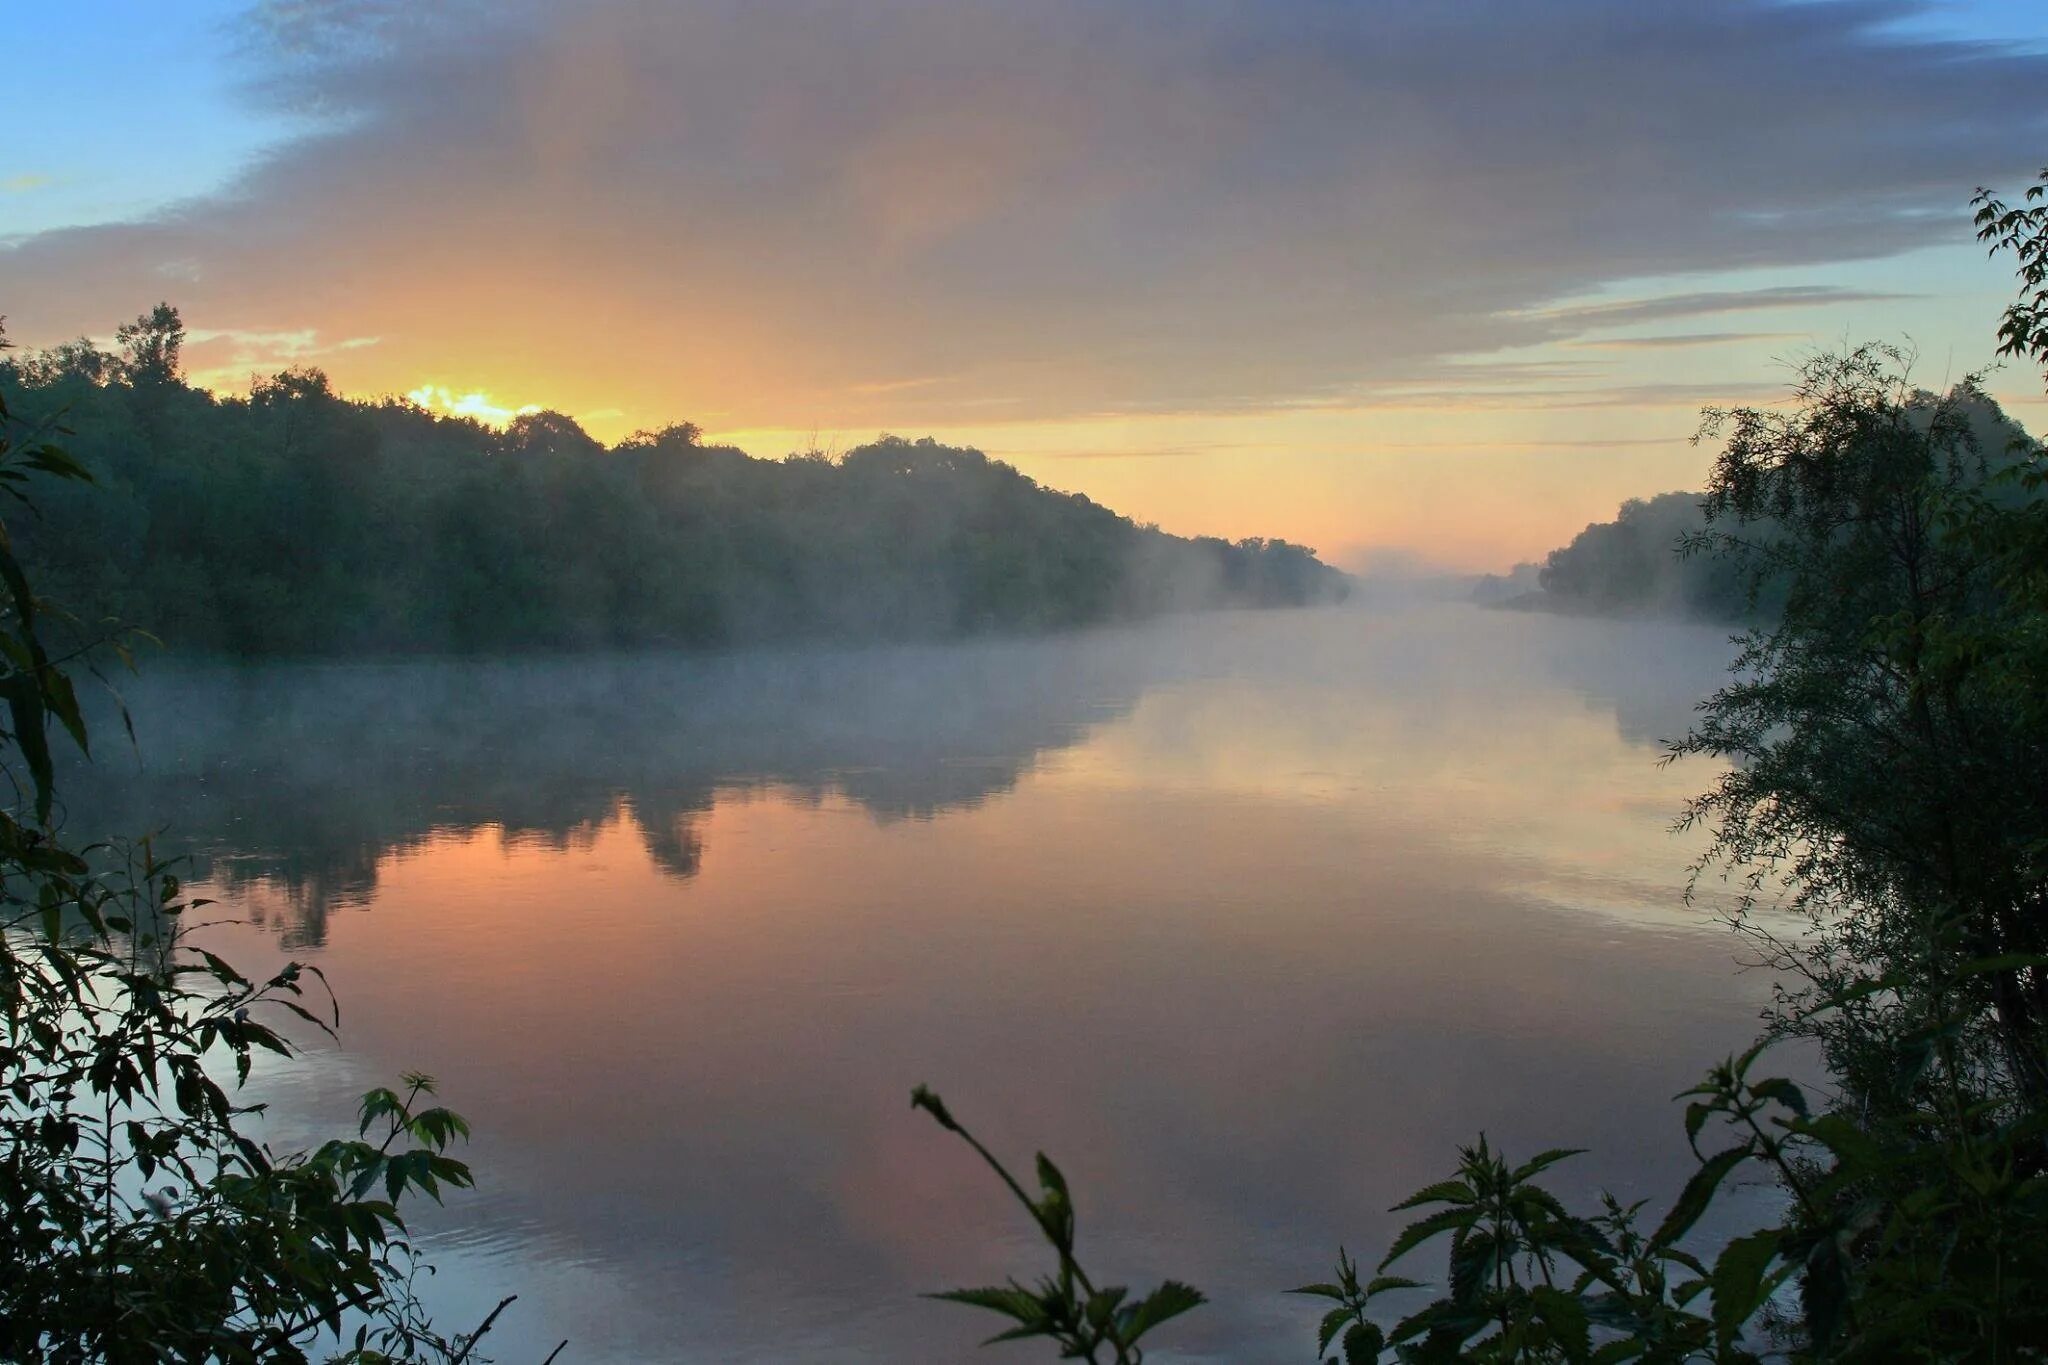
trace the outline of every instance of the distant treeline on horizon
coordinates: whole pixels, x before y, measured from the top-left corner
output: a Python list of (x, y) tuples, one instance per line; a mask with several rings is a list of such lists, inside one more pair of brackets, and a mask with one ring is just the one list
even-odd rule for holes
[[(1474, 600), (1487, 605), (1601, 615), (1682, 615), (1732, 623), (1753, 615), (1775, 615), (1780, 605), (1767, 582), (1752, 603), (1751, 583), (1735, 562), (1703, 545), (1684, 549), (1709, 529), (1700, 492), (1667, 492), (1623, 502), (1613, 520), (1590, 524), (1565, 545), (1550, 552), (1542, 564), (1519, 564), (1507, 575), (1483, 575), (1473, 591)], [(1988, 479), (2017, 462), (2039, 444), (1984, 391), (1968, 381), (1947, 395), (1968, 421), (1983, 463), (1981, 478)], [(1769, 537), (1769, 527), (1757, 524), (1744, 531), (1751, 539)], [(1922, 393), (1914, 401), (1931, 406), (1936, 396)]]
[(1081, 495), (1057, 492), (974, 450), (885, 436), (835, 459), (812, 451), (773, 461), (701, 442), (697, 427), (681, 422), (605, 446), (560, 412), (521, 414), (502, 431), (401, 400), (353, 401), (334, 392), (323, 372), (298, 368), (255, 383), (248, 397), (220, 397), (182, 382), (176, 367), (183, 329), (174, 309), (162, 307), (120, 331), (121, 356), (84, 343), (0, 357), (0, 394), (17, 420), (65, 428), (58, 442), (93, 473), (98, 486), (44, 486), (16, 538), (52, 598), (75, 609), (144, 628), (180, 651), (249, 655), (733, 645), (804, 639), (907, 639), (1066, 628), (1194, 609), (1304, 605), (1341, 598), (1348, 580), (1305, 548), (1279, 540), (1186, 538), (1137, 524)]

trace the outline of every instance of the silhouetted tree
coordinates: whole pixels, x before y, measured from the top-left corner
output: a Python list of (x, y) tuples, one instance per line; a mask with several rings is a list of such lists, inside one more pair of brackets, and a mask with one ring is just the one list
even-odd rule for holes
[(123, 354), (123, 371), (129, 382), (138, 386), (167, 384), (178, 378), (180, 355), (186, 332), (178, 311), (168, 303), (159, 303), (154, 309), (117, 329), (116, 338)]

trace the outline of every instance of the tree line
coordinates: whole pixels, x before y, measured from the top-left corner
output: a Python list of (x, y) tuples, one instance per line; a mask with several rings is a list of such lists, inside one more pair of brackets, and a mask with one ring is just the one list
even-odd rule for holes
[[(1784, 584), (1773, 577), (1756, 583), (1742, 557), (1710, 534), (1709, 492), (1668, 492), (1623, 502), (1612, 520), (1589, 524), (1567, 544), (1551, 551), (1537, 570), (1532, 592), (1526, 573), (1484, 581), (1474, 596), (1491, 603), (1592, 613), (1686, 615), (1731, 622), (1782, 608)], [(1966, 379), (1944, 395), (1910, 387), (1898, 397), (1902, 408), (1917, 423), (1941, 421), (1966, 427), (1978, 461), (1965, 475), (1986, 497), (2010, 503), (2017, 489), (2004, 476), (2033, 457), (2037, 444), (1974, 379)], [(1759, 542), (1776, 534), (1771, 509), (1761, 509), (1743, 528), (1746, 542)], [(1905, 378), (1905, 357), (1899, 357), (1900, 378)]]
[(0, 395), (30, 431), (55, 432), (95, 482), (47, 489), (38, 518), (16, 531), (19, 552), (55, 596), (84, 603), (184, 650), (245, 655), (386, 651), (500, 651), (642, 646), (721, 646), (804, 639), (904, 639), (1068, 628), (1190, 609), (1303, 605), (1341, 597), (1346, 579), (1307, 549), (1281, 540), (1184, 538), (1136, 524), (1080, 495), (1060, 493), (975, 450), (885, 436), (834, 459), (813, 450), (770, 461), (705, 441), (696, 426), (679, 422), (604, 446), (561, 412), (522, 413), (501, 430), (395, 398), (361, 402), (339, 395), (319, 369), (292, 369), (255, 382), (246, 396), (219, 397), (180, 378), (183, 319), (166, 303), (119, 329), (117, 354), (83, 341), (0, 360)]

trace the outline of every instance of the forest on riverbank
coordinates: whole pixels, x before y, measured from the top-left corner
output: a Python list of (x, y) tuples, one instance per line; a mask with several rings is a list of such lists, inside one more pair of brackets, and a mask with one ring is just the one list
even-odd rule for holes
[[(1483, 576), (1473, 595), (1482, 604), (1582, 614), (1681, 615), (1731, 622), (1781, 609), (1783, 584), (1773, 574), (1752, 582), (1754, 564), (1710, 536), (1705, 492), (1677, 491), (1626, 500), (1611, 520), (1589, 524), (1565, 545), (1551, 551), (1541, 565), (1519, 565), (1507, 576)], [(2034, 459), (2040, 445), (1974, 381), (1966, 379), (1945, 395), (1911, 389), (1900, 404), (1925, 428), (1939, 411), (1954, 424), (1969, 461), (1959, 481), (2003, 504), (2011, 504), (2017, 493), (2007, 474)], [(1746, 540), (1761, 544), (1778, 534), (1771, 515), (1763, 515), (1744, 529)]]
[(1081, 495), (1058, 492), (975, 450), (886, 436), (834, 458), (813, 450), (774, 461), (703, 441), (695, 425), (677, 423), (605, 446), (563, 413), (525, 412), (501, 431), (401, 399), (355, 400), (336, 393), (320, 370), (296, 369), (255, 381), (247, 397), (220, 397), (180, 377), (181, 317), (165, 304), (119, 330), (117, 354), (81, 341), (0, 361), (0, 397), (30, 429), (57, 434), (96, 484), (52, 489), (17, 547), (56, 596), (95, 605), (182, 651), (243, 655), (720, 646), (802, 639), (910, 639), (1067, 628), (1195, 609), (1303, 605), (1342, 597), (1346, 577), (1285, 540), (1185, 538), (1135, 523)]

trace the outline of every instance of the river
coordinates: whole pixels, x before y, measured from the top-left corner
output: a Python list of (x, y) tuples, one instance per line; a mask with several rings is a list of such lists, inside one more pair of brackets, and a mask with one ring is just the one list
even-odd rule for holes
[[(1077, 1193), (1084, 1262), (1115, 1283), (1192, 1280), (1214, 1301), (1161, 1333), (1153, 1360), (1299, 1361), (1313, 1348), (1314, 1306), (1280, 1291), (1325, 1274), (1339, 1244), (1376, 1254), (1400, 1223), (1387, 1207), (1448, 1168), (1480, 1131), (1515, 1155), (1558, 1144), (1591, 1149), (1556, 1172), (1561, 1193), (1667, 1200), (1690, 1165), (1672, 1095), (1752, 1034), (1770, 982), (1744, 970), (1713, 886), (1690, 908), (1681, 897), (1699, 839), (1669, 825), (1713, 768), (1656, 761), (1730, 654), (1716, 628), (1559, 618), (1426, 605), (1188, 616), (1133, 629), (1025, 640), (863, 650), (243, 667), (152, 664), (126, 690), (139, 738), (129, 751), (102, 726), (99, 760), (69, 781), (75, 835), (154, 828), (240, 923), (208, 931), (248, 971), (295, 954), (321, 966), (343, 1003), (341, 1039), (260, 1076), (275, 1142), (304, 1142), (347, 1122), (359, 1091), (417, 1067), (473, 1125), (478, 1188), (416, 1222), (441, 1273), (425, 1292), (453, 1326), (518, 1293), (488, 1343), (499, 1361), (536, 1361), (565, 1336), (564, 1361), (967, 1361), (998, 1321), (918, 1294), (1044, 1268), (1021, 1215), (967, 1150), (907, 1104), (920, 1081), (1020, 1167), (1041, 1147), (1062, 1163)], [(1007, 1345), (986, 1360), (1051, 1359), (1041, 1348)]]

